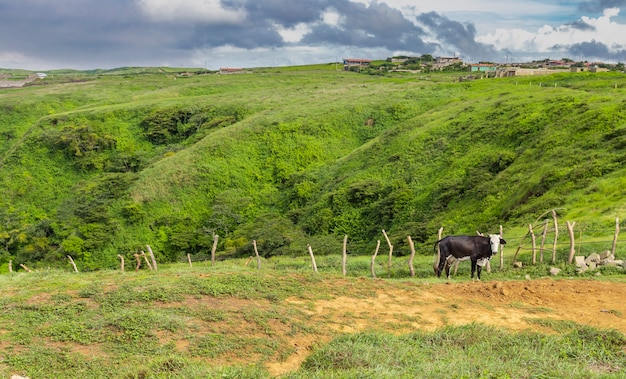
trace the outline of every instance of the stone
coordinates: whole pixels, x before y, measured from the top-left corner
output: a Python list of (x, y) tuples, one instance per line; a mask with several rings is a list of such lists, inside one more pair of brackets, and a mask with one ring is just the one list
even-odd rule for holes
[(586, 267), (587, 265), (585, 261), (585, 257), (583, 256), (575, 256), (575, 263), (578, 268)]
[(607, 250), (600, 253), (599, 254), (600, 259), (603, 260), (610, 258), (611, 252)]
[(598, 253), (591, 253), (585, 260), (585, 262), (588, 266), (590, 262), (592, 262), (597, 263), (601, 261), (600, 256)]
[(557, 276), (561, 271), (561, 269), (555, 267), (551, 267), (549, 271), (550, 275), (555, 276)]

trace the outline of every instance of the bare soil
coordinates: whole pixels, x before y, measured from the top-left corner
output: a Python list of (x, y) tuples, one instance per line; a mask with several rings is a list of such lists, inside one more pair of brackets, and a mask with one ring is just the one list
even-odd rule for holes
[[(535, 319), (565, 320), (604, 329), (614, 329), (626, 334), (626, 283), (576, 279), (566, 280), (541, 279), (522, 281), (446, 282), (434, 284), (409, 282), (390, 284), (382, 280), (368, 281), (368, 290), (364, 292), (355, 287), (355, 283), (329, 283), (339, 295), (323, 300), (288, 299), (286, 303), (307, 315), (307, 322), (317, 327), (322, 333), (300, 335), (290, 338), (296, 352), (284, 360), (268, 363), (267, 367), (272, 375), (276, 376), (297, 369), (315, 345), (326, 342), (342, 333), (382, 330), (399, 334), (419, 330), (432, 330), (447, 325), (460, 325), (476, 322), (516, 330), (532, 330), (550, 333), (555, 332), (528, 321)], [(344, 291), (336, 291), (342, 286), (351, 286)]]

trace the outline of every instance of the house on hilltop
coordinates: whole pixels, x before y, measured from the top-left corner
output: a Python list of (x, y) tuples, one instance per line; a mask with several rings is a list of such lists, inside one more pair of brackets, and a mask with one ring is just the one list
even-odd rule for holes
[(482, 72), (487, 73), (494, 72), (497, 70), (497, 66), (495, 64), (489, 63), (479, 63), (477, 64), (470, 64), (470, 71), (473, 72)]
[(344, 66), (344, 70), (351, 70), (354, 68), (358, 69), (363, 68), (369, 67), (371, 60), (366, 59), (344, 58), (343, 61)]
[(510, 67), (504, 67), (498, 71), (498, 77), (528, 76), (536, 76), (553, 74), (559, 72), (563, 72), (563, 70), (559, 70), (543, 68), (532, 68)]

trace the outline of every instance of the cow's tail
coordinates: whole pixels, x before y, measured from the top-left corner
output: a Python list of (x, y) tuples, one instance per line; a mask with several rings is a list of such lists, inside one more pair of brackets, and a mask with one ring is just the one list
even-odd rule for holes
[(438, 246), (441, 240), (439, 240), (434, 243), (434, 246), (435, 260), (433, 265), (434, 273), (438, 276), (440, 276), (439, 267), (441, 256), (440, 250)]

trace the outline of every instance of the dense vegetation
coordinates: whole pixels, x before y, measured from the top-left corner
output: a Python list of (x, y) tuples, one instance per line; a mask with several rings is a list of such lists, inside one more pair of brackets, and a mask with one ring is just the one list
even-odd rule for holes
[(398, 254), (407, 254), (406, 236), (411, 234), (419, 253), (430, 254), (437, 229), (443, 225), (448, 233), (494, 232), (502, 224), (510, 237), (521, 238), (528, 224), (550, 209), (558, 209), (560, 217), (577, 222), (576, 227), (592, 237), (597, 229), (606, 236), (625, 207), (626, 166), (626, 77), (620, 73), (577, 73), (458, 82), (452, 74), (372, 76), (340, 71), (333, 65), (258, 69), (237, 76), (169, 69), (127, 68), (109, 71), (80, 72), (70, 71), (48, 72), (48, 77), (23, 88), (0, 89), (0, 268), (6, 272), (8, 261), (36, 266), (65, 265), (70, 254), (84, 270), (116, 267), (118, 253), (129, 258), (150, 243), (160, 262), (175, 261), (188, 253), (199, 258), (211, 250), (214, 234), (219, 235), (218, 253), (224, 256), (249, 256), (255, 239), (261, 256), (306, 254), (306, 244), (311, 244), (318, 254), (338, 253), (344, 235), (348, 235), (350, 254), (371, 254), (383, 229), (388, 232)]

